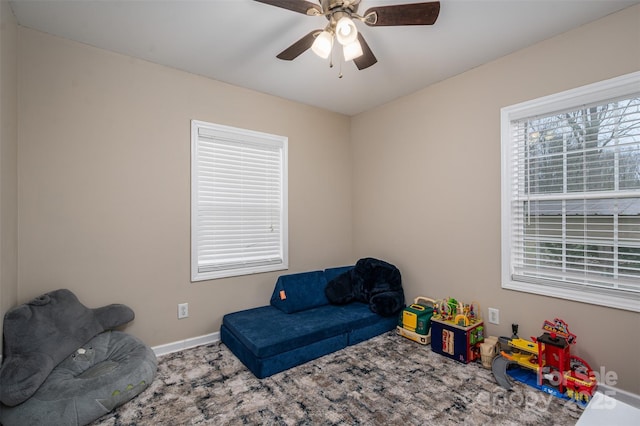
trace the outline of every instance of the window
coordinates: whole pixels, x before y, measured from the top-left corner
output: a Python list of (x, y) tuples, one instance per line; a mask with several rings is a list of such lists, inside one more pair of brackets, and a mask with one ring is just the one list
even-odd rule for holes
[(191, 124), (192, 173), (191, 226), (192, 230), (191, 269), (192, 281), (196, 281), (279, 270), (288, 269), (287, 232), (287, 138), (193, 120)]
[(502, 287), (634, 311), (640, 311), (640, 72), (505, 108), (501, 110), (502, 129)]

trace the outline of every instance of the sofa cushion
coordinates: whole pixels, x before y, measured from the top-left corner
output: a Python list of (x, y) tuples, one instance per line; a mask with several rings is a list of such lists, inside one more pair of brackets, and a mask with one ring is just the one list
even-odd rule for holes
[(312, 272), (307, 272), (280, 276), (277, 281), (270, 301), (271, 305), (285, 313), (293, 313), (329, 304), (324, 292), (327, 282), (323, 271), (314, 271)]
[(324, 273), (327, 283), (332, 280), (341, 275), (349, 271), (353, 270), (354, 266), (352, 265), (350, 266), (345, 266), (325, 269)]
[(223, 317), (223, 325), (246, 347), (257, 357), (267, 357), (284, 352), (363, 327), (379, 322), (386, 322), (386, 319), (372, 312), (366, 304), (356, 303), (341, 306), (331, 305), (326, 305), (289, 315), (271, 306), (265, 306), (228, 314)]
[(221, 340), (233, 354), (235, 354), (240, 360), (256, 377), (261, 379), (320, 357), (344, 348), (347, 346), (349, 338), (346, 333), (342, 334), (268, 357), (261, 358), (257, 357), (234, 335), (222, 324), (220, 331)]

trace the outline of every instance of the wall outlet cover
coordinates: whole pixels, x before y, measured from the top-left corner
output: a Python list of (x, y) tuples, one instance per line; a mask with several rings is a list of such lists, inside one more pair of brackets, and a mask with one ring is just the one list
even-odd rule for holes
[(188, 303), (182, 303), (178, 304), (178, 319), (181, 319), (186, 318), (189, 316), (188, 307)]
[(499, 310), (495, 308), (489, 308), (488, 310), (489, 316), (488, 314), (488, 319), (489, 323), (498, 325), (499, 323)]

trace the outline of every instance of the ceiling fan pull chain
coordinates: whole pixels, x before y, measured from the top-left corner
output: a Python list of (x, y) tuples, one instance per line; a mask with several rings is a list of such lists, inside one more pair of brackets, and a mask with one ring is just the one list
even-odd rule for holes
[(330, 62), (329, 67), (332, 68), (333, 68), (334, 64), (333, 65), (334, 52), (335, 48), (334, 50), (333, 36), (331, 42), (331, 46), (330, 57), (329, 55)]

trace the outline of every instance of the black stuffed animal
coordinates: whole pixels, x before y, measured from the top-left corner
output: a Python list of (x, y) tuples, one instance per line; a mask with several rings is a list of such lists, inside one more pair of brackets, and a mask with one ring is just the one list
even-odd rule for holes
[(325, 289), (325, 294), (330, 303), (340, 305), (356, 301), (369, 304), (371, 311), (382, 316), (391, 316), (397, 314), (405, 305), (405, 301), (400, 272), (396, 266), (374, 258), (363, 258), (358, 261), (353, 269), (338, 276), (329, 282)]

